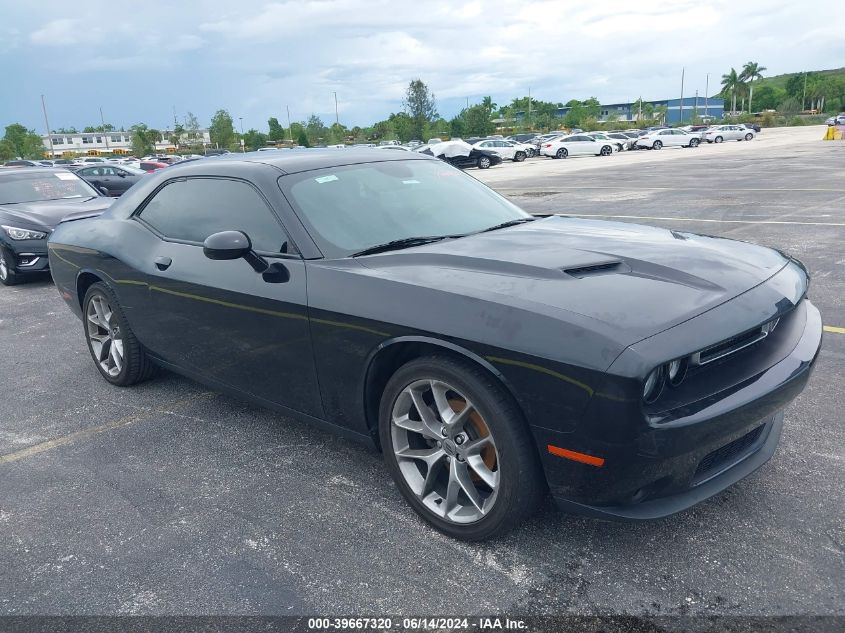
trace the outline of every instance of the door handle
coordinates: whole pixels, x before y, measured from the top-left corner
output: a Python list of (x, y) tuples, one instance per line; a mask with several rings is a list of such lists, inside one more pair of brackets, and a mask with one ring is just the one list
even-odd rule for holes
[(158, 269), (164, 271), (170, 266), (172, 262), (171, 258), (165, 256), (161, 256), (156, 258), (154, 263)]

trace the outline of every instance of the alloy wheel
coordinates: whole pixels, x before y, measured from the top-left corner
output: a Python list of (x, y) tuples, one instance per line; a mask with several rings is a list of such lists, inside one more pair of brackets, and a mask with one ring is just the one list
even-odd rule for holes
[(475, 523), (489, 513), (496, 501), (500, 480), (498, 452), (491, 431), (478, 410), (458, 389), (443, 380), (426, 380), (414, 381), (403, 389), (393, 403), (390, 428), (393, 452), (404, 481), (427, 509), (440, 518), (456, 524)]
[(653, 149), (659, 150), (661, 149), (663, 145), (661, 141), (655, 141), (653, 145)]
[(9, 271), (6, 263), (5, 256), (0, 252), (0, 281), (7, 281)]
[(87, 331), (91, 348), (92, 354), (103, 372), (113, 377), (118, 376), (124, 367), (124, 343), (119, 324), (110, 305), (105, 297), (97, 295), (92, 297), (88, 304), (86, 314)]
[(490, 159), (486, 157), (483, 157), (479, 159), (479, 168), (484, 169), (489, 168), (491, 163)]
[(603, 146), (601, 149), (601, 154), (602, 156), (606, 156), (611, 155), (613, 151), (611, 147), (607, 146)]
[(568, 154), (568, 151), (564, 148), (560, 148), (557, 152), (556, 154), (557, 158), (566, 158)]

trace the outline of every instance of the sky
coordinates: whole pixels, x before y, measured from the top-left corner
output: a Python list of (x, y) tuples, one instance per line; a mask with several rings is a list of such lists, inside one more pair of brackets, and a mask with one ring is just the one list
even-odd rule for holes
[(710, 93), (716, 94), (721, 74), (750, 60), (767, 67), (766, 75), (845, 66), (845, 30), (828, 16), (841, 15), (841, 1), (823, 0), (809, 4), (777, 0), (558, 0), (421, 1), (389, 0), (178, 0), (105, 3), (101, 0), (0, 0), (0, 128), (15, 121), (44, 133), (41, 96), (45, 95), (51, 128), (98, 125), (100, 107), (107, 121), (119, 127), (141, 122), (162, 130), (192, 111), (205, 126), (218, 108), (228, 109), (238, 127), (266, 130), (268, 117), (274, 116), (287, 126), (287, 107), (294, 122), (316, 113), (327, 125), (335, 121), (335, 97), (341, 124), (368, 125), (400, 110), (404, 92), (411, 79), (421, 78), (435, 95), (439, 113), (447, 119), (488, 94), (501, 106), (530, 91), (533, 98), (558, 102), (595, 96), (605, 103), (680, 97), (682, 72), (685, 68), (684, 95), (704, 94), (708, 72)]

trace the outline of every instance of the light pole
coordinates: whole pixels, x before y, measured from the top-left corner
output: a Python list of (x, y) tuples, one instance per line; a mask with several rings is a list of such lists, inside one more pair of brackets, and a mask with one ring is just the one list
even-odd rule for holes
[(337, 99), (337, 95), (336, 91), (333, 91), (335, 104), (336, 118), (336, 124), (340, 125), (339, 124), (338, 105)]
[(705, 117), (709, 117), (709, 72), (706, 76), (705, 99)]
[(109, 140), (107, 132), (105, 128), (104, 116), (103, 115), (102, 107), (100, 105), (99, 110), (101, 119), (101, 123), (103, 131), (103, 136), (105, 140), (106, 149), (108, 153), (110, 153)]
[(290, 115), (289, 106), (286, 105), (287, 117), (289, 133), (289, 138), (291, 143), (293, 142)]
[[(685, 68), (682, 68), (681, 87), (680, 101), (679, 112), (679, 122), (683, 124), (683, 109), (684, 105), (683, 101), (684, 97), (684, 80)], [(667, 116), (668, 118), (668, 111)]]
[(42, 93), (41, 97), (42, 107), (48, 140), (50, 148), (51, 158), (55, 158), (53, 143), (47, 115), (47, 113), (44, 95)]
[(239, 117), (240, 127), (241, 138), (240, 139), (240, 143), (242, 147), (242, 153), (245, 153), (245, 145), (243, 127), (243, 117)]

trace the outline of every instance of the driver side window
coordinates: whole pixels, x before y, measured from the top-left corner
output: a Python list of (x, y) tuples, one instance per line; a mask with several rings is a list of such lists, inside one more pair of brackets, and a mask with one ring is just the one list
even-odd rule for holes
[(288, 236), (268, 205), (252, 186), (242, 181), (229, 179), (197, 177), (172, 181), (159, 190), (140, 212), (140, 219), (165, 237), (202, 244), (208, 236), (221, 231), (240, 230), (249, 236), (256, 251), (270, 253), (288, 252)]

